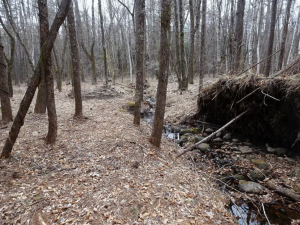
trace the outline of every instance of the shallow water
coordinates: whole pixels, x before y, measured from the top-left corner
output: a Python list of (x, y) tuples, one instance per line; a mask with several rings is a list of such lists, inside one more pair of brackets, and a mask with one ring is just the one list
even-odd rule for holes
[[(248, 204), (244, 202), (240, 201), (241, 203), (231, 204), (230, 208), (230, 212), (235, 216), (239, 224), (240, 225), (267, 225), (269, 224), (265, 216), (261, 205), (255, 206), (251, 203)], [(298, 221), (300, 218), (300, 212), (282, 205), (278, 204), (264, 204), (265, 212), (269, 220), (270, 224), (283, 225), (290, 225), (293, 219)]]

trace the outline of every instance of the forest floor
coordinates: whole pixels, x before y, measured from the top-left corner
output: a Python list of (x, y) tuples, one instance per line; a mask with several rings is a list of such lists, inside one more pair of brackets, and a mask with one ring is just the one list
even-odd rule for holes
[[(100, 95), (95, 98), (86, 98), (83, 102), (85, 120), (73, 120), (74, 106), (74, 99), (70, 98), (71, 86), (63, 85), (63, 92), (55, 92), (59, 128), (57, 142), (53, 145), (45, 145), (44, 140), (47, 133), (47, 115), (37, 115), (33, 113), (33, 103), (29, 111), (12, 153), (12, 159), (0, 160), (0, 224), (158, 224), (235, 224), (233, 217), (226, 208), (227, 197), (219, 190), (210, 175), (212, 166), (204, 162), (201, 170), (185, 157), (175, 159), (176, 154), (182, 151), (175, 143), (164, 138), (160, 149), (154, 148), (148, 141), (151, 131), (151, 125), (142, 120), (140, 128), (133, 125), (133, 115), (123, 108), (130, 102), (134, 100), (134, 89), (126, 82), (122, 83), (118, 81), (113, 87), (116, 94), (109, 97)], [(197, 82), (189, 87), (188, 91), (182, 93), (177, 91), (177, 81), (169, 82), (166, 112), (166, 120), (172, 123), (176, 123), (185, 115), (195, 112), (198, 86)], [(15, 115), (27, 86), (23, 85), (14, 89), (14, 96), (12, 100), (13, 111)], [(11, 124), (6, 127), (2, 126), (0, 130), (1, 150), (7, 137)], [(90, 93), (94, 90), (100, 90), (102, 85), (94, 86), (83, 82), (82, 87), (84, 93)], [(146, 95), (155, 97), (156, 87), (156, 80), (152, 80), (146, 91)]]

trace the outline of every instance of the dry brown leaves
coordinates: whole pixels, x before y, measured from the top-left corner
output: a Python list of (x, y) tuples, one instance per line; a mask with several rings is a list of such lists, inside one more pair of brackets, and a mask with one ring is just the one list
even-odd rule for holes
[[(214, 186), (211, 180), (195, 169), (190, 161), (184, 158), (175, 160), (174, 158), (179, 149), (175, 144), (164, 139), (161, 149), (155, 149), (148, 141), (151, 129), (150, 125), (144, 122), (140, 127), (132, 126), (133, 116), (121, 109), (128, 100), (134, 99), (132, 89), (127, 88), (125, 84), (121, 84), (114, 87), (125, 94), (116, 98), (106, 99), (90, 99), (83, 102), (85, 119), (79, 121), (73, 120), (74, 102), (67, 95), (71, 88), (65, 85), (62, 93), (56, 93), (56, 100), (59, 128), (57, 142), (52, 146), (44, 145), (44, 138), (47, 132), (47, 115), (35, 115), (31, 106), (13, 151), (13, 157), (9, 160), (0, 160), (0, 224), (150, 224), (233, 224), (233, 218), (224, 207), (225, 198)], [(174, 81), (169, 85), (168, 98), (168, 104), (166, 116), (169, 121), (177, 120), (185, 112), (191, 112), (195, 107), (197, 85), (193, 85), (190, 91), (181, 94), (176, 91), (177, 85)], [(15, 95), (12, 102), (15, 113), (24, 93), (26, 86), (15, 88)], [(0, 130), (1, 150), (9, 130), (10, 126)], [(155, 94), (155, 80), (147, 91), (149, 95)], [(90, 90), (96, 87), (83, 83), (83, 90)]]

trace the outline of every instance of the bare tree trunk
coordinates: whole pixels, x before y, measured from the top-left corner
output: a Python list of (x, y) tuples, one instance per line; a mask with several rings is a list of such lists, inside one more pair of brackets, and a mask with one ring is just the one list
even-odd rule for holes
[(220, 71), (221, 65), (221, 12), (222, 0), (217, 0), (217, 8), (218, 12), (217, 21), (217, 28), (216, 26), (217, 34), (217, 42), (216, 46), (217, 50), (217, 74), (218, 76)]
[(69, 6), (72, 0), (62, 0), (58, 11), (52, 25), (48, 36), (46, 41), (43, 46), (40, 58), (38, 64), (35, 69), (35, 70), (25, 94), (20, 104), (20, 107), (17, 114), (15, 118), (7, 139), (3, 148), (0, 158), (6, 158), (10, 157), (12, 149), (18, 136), (20, 130), (24, 123), (24, 120), (35, 93), (36, 89), (41, 81), (41, 72), (43, 65), (43, 61), (47, 61), (50, 57), (54, 42), (56, 38), (59, 29), (66, 17), (68, 12)]
[(186, 73), (185, 53), (184, 42), (184, 17), (183, 4), (183, 0), (179, 0), (179, 18), (180, 36), (179, 40), (180, 44), (180, 57), (181, 71), (179, 71), (181, 74), (181, 88), (179, 89), (186, 90), (188, 89), (188, 79)]
[(182, 79), (180, 74), (181, 74), (180, 70), (181, 72), (180, 54), (179, 36), (179, 26), (178, 11), (177, 0), (174, 0), (174, 17), (175, 35), (175, 52), (176, 52), (175, 68), (178, 80), (179, 89), (181, 89), (181, 81)]
[[(35, 107), (34, 109), (34, 113), (41, 114), (47, 113), (46, 112), (47, 105), (46, 88), (46, 76), (49, 76), (48, 72), (52, 73), (51, 72), (51, 71), (46, 68), (47, 67), (52, 65), (48, 65), (48, 62), (45, 62), (41, 71), (41, 82), (38, 88), (38, 90)], [(41, 2), (40, 0), (38, 2), (39, 14), (40, 34), (40, 49), (42, 49), (42, 47), (47, 37), (49, 31), (48, 14), (47, 4), (47, 0)]]
[(241, 68), (242, 66), (241, 58), (242, 54), (243, 40), (243, 28), (244, 14), (245, 4), (245, 0), (238, 0), (237, 7), (236, 18), (235, 37), (235, 47), (236, 51), (235, 58), (235, 67), (234, 69), (236, 74)]
[(285, 19), (283, 28), (282, 33), (282, 38), (280, 46), (280, 53), (278, 61), (278, 70), (282, 69), (283, 62), (285, 50), (286, 40), (288, 31), (288, 27), (290, 15), (290, 11), (292, 2), (292, 0), (288, 0), (287, 3)]
[(75, 28), (75, 22), (73, 8), (72, 2), (71, 4), (67, 18), (68, 24), (70, 43), (71, 52), (72, 64), (73, 73), (74, 87), (75, 107), (75, 112), (74, 117), (77, 118), (81, 118), (82, 116), (82, 99), (81, 90), (80, 69), (80, 60), (78, 46), (76, 29)]
[(234, 69), (234, 64), (233, 66), (234, 58), (234, 0), (231, 0), (230, 15), (230, 29), (229, 46), (229, 71), (231, 71), (231, 73)]
[[(274, 40), (274, 37), (276, 21), (277, 2), (277, 1), (278, 0), (272, 0), (271, 20), (270, 29), (269, 41), (268, 45), (268, 49), (267, 56), (273, 55), (272, 54)], [(265, 76), (269, 76), (271, 69), (271, 67), (272, 57), (269, 57), (266, 62), (265, 73), (264, 71)]]
[(104, 26), (103, 17), (102, 13), (101, 0), (98, 0), (98, 4), (100, 17), (101, 21), (101, 33), (102, 41), (103, 57), (104, 64), (105, 80), (105, 84), (108, 85), (108, 76), (107, 59), (107, 55), (105, 41), (104, 30)]
[(135, 100), (134, 119), (133, 124), (138, 125), (140, 125), (140, 120), (141, 102), (143, 101), (144, 69), (144, 61), (145, 31), (145, 0), (136, 0), (135, 3), (135, 13), (136, 31), (135, 35), (136, 45), (136, 85)]
[[(78, 43), (83, 43), (82, 30), (82, 24), (81, 22), (79, 9), (78, 4), (78, 0), (74, 0), (74, 6), (75, 6), (73, 10), (74, 10), (76, 22), (76, 26), (78, 37)], [(80, 69), (81, 79), (84, 83), (85, 82), (85, 78), (83, 70), (83, 67), (81, 63), (80, 65)], [(81, 55), (82, 57), (82, 52), (80, 47), (78, 49), (80, 57)]]
[(161, 31), (160, 54), (160, 62), (159, 69), (158, 84), (156, 98), (157, 96), (157, 101), (156, 108), (154, 116), (154, 122), (151, 134), (149, 141), (156, 147), (160, 147), (162, 135), (164, 119), (165, 110), (166, 102), (166, 98), (168, 79), (169, 72), (168, 71), (169, 66), (170, 46), (170, 31), (171, 9), (171, 0), (162, 0), (161, 3)]
[(288, 55), (287, 58), (287, 64), (291, 62), (292, 60), (293, 54), (292, 52), (294, 49), (295, 40), (297, 39), (296, 37), (298, 34), (300, 19), (300, 10), (298, 13), (298, 18), (296, 22), (296, 26), (295, 24), (292, 37), (291, 45), (289, 49)]
[[(260, 48), (261, 42), (261, 33), (262, 19), (264, 6), (263, 8), (263, 2), (260, 2), (260, 9), (258, 18), (257, 23), (257, 51), (256, 49), (257, 53), (257, 62), (260, 62), (261, 58)], [(256, 73), (259, 74), (260, 72), (260, 68), (261, 64), (259, 63), (257, 66)]]
[(9, 122), (13, 120), (11, 105), (10, 100), (8, 83), (8, 79), (6, 69), (6, 65), (4, 55), (4, 48), (2, 44), (1, 36), (1, 32), (0, 35), (0, 92), (1, 104), (1, 108), (2, 120), (5, 122)]
[[(44, 78), (45, 82), (45, 89), (46, 99), (45, 103), (47, 107), (48, 117), (48, 131), (46, 139), (46, 144), (51, 144), (55, 142), (57, 137), (57, 119), (55, 103), (54, 92), (54, 83), (52, 71), (52, 64), (51, 53), (47, 59), (43, 60), (41, 72)], [(41, 52), (49, 34), (48, 10), (47, 4), (47, 0), (38, 0), (39, 15), (40, 33), (40, 40)]]
[(200, 52), (200, 60), (199, 83), (199, 94), (203, 87), (203, 82), (205, 70), (205, 62), (206, 64), (205, 58), (205, 54), (206, 48), (205, 48), (206, 30), (206, 7), (207, 1), (205, 0), (203, 0), (202, 5), (202, 18), (201, 35)]
[(194, 76), (194, 70), (195, 52), (195, 35), (198, 29), (199, 29), (200, 15), (200, 8), (201, 0), (197, 0), (196, 13), (196, 24), (195, 26), (194, 15), (194, 8), (193, 1), (195, 0), (189, 0), (190, 16), (191, 25), (190, 32), (190, 51), (189, 56), (188, 75), (188, 82), (191, 84), (193, 84)]
[[(1, 16), (0, 17), (0, 22), (7, 35), (9, 36), (10, 42), (10, 58), (5, 60), (7, 61), (7, 62), (8, 72), (7, 70), (8, 76), (9, 93), (10, 97), (13, 97), (13, 86), (12, 82), (13, 72), (14, 65), (15, 45), (15, 39), (13, 35), (11, 33), (7, 28), (3, 22)], [(4, 56), (6, 57), (5, 54)]]

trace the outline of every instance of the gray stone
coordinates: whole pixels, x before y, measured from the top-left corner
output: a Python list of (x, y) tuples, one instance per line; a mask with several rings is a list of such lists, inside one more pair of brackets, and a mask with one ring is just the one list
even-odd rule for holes
[(275, 148), (275, 151), (276, 155), (285, 155), (287, 151), (285, 148)]
[(202, 130), (200, 129), (202, 128), (192, 128), (190, 129), (184, 129), (180, 130), (179, 135), (183, 135), (188, 133), (193, 134), (200, 134)]
[(177, 144), (181, 146), (185, 143), (188, 142), (189, 139), (187, 135), (185, 135), (181, 136), (181, 137), (177, 142)]
[(205, 143), (202, 143), (196, 147), (198, 149), (203, 152), (206, 152), (211, 150), (209, 144)]
[(223, 142), (222, 138), (218, 138), (220, 137), (213, 139), (213, 142)]
[(237, 139), (232, 139), (232, 142), (239, 142), (239, 140)]
[(192, 143), (196, 143), (204, 139), (204, 138), (199, 136), (195, 136), (191, 138), (190, 141)]
[(251, 161), (257, 168), (262, 169), (267, 169), (269, 165), (264, 161), (260, 159), (251, 159)]
[(246, 146), (240, 146), (239, 151), (244, 154), (252, 153), (253, 151), (250, 147)]
[(180, 129), (179, 135), (181, 136), (188, 133), (192, 133), (192, 130), (190, 129), (182, 129), (181, 131)]
[(226, 133), (223, 137), (224, 140), (228, 140), (231, 139), (231, 134), (230, 133)]
[(243, 180), (239, 180), (239, 188), (248, 193), (263, 194), (264, 189), (263, 186), (257, 183), (250, 181)]
[(222, 135), (221, 131), (220, 133), (219, 131), (216, 135), (216, 137), (221, 137)]
[(269, 153), (273, 153), (273, 155), (276, 151), (274, 148), (270, 147), (268, 147), (267, 150)]
[(246, 179), (243, 175), (237, 174), (233, 176), (235, 177), (234, 178), (237, 180), (245, 180)]
[(250, 142), (244, 142), (243, 144), (247, 146), (251, 146), (254, 145)]
[(265, 175), (259, 170), (251, 170), (250, 172), (249, 170), (250, 177), (255, 180), (259, 180), (261, 181), (265, 179)]
[(215, 131), (211, 128), (207, 128), (206, 130), (205, 128), (205, 132), (210, 133), (214, 132)]

